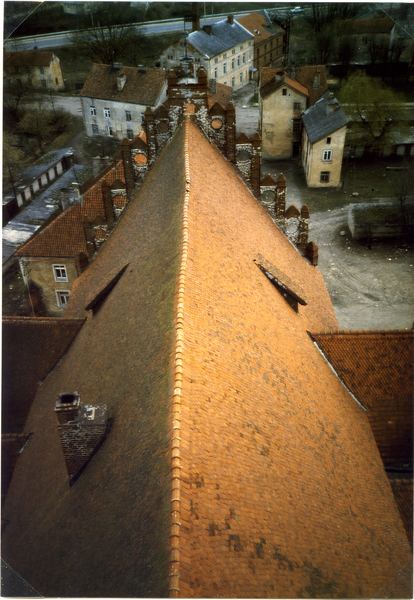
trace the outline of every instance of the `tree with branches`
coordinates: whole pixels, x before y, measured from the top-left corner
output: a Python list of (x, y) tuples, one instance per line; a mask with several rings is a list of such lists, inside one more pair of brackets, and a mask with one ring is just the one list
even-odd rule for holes
[(340, 89), (339, 98), (345, 112), (352, 122), (353, 129), (361, 133), (365, 132), (366, 145), (373, 151), (377, 151), (394, 142), (395, 135), (406, 127), (406, 119), (403, 101), (397, 93), (384, 85), (379, 81), (368, 76), (364, 73), (356, 72), (350, 76)]

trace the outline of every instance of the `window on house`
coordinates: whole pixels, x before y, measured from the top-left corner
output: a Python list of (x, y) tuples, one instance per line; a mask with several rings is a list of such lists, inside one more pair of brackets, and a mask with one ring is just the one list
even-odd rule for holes
[(240, 48), (240, 50), (243, 50), (243, 47), (245, 46), (241, 45)]
[(293, 106), (294, 110), (300, 110), (301, 106), (300, 102), (294, 102)]
[(125, 113), (125, 115), (126, 121), (130, 121), (132, 120), (131, 111), (126, 110)]
[(134, 136), (133, 130), (129, 129), (127, 129), (127, 136), (129, 140), (132, 140)]
[(227, 57), (227, 53), (224, 53), (223, 55), (223, 59), (226, 59)]
[(46, 80), (42, 79), (41, 82), (43, 87), (46, 88), (47, 86)]
[(328, 183), (330, 180), (330, 172), (326, 171), (322, 171), (320, 175), (320, 182), (323, 183)]
[(70, 291), (64, 291), (58, 290), (60, 291), (56, 291), (57, 306), (60, 308), (64, 308), (67, 304), (69, 299), (70, 293)]
[(107, 134), (108, 137), (112, 137), (113, 135), (113, 131), (111, 126), (107, 126), (106, 130)]
[(330, 150), (324, 150), (322, 160), (325, 161), (331, 161), (332, 159), (332, 151)]
[(99, 135), (98, 125), (94, 124), (92, 126), (92, 131), (93, 135)]
[(257, 57), (258, 59), (260, 55), (260, 50), (259, 47), (256, 51)]
[(61, 281), (68, 281), (66, 267), (65, 265), (53, 265), (54, 278), (56, 282)]
[(231, 65), (232, 63), (232, 69), (235, 69), (235, 60), (233, 57), (232, 61)]
[(94, 106), (90, 106), (90, 113), (92, 116), (96, 116), (96, 107)]
[(243, 53), (243, 64), (247, 63), (246, 62), (246, 53)]
[(240, 73), (240, 82), (243, 82), (243, 73)]
[(58, 85), (58, 79), (56, 76), (55, 81), (56, 85)]
[(111, 114), (110, 113), (110, 109), (108, 108), (104, 108), (104, 117), (109, 118), (110, 118)]
[(287, 95), (287, 90), (285, 87), (282, 91), (282, 95), (285, 96)]
[(232, 49), (232, 54), (235, 54), (235, 48)]
[(218, 62), (218, 58), (215, 58), (215, 64), (219, 63)]
[(298, 133), (296, 132), (300, 132), (301, 128), (301, 123), (300, 119), (295, 119), (293, 122), (293, 132)]
[(265, 43), (264, 48), (265, 53), (267, 50), (267, 46)]
[(232, 77), (232, 87), (235, 87), (235, 77)]
[(214, 76), (217, 80), (218, 76), (218, 68), (215, 68), (214, 71)]
[(44, 68), (42, 67), (40, 67), (40, 74), (44, 75), (42, 74), (44, 74)]
[(237, 66), (240, 66), (241, 62), (241, 59), (240, 54), (237, 58)]
[(227, 72), (227, 63), (224, 63), (223, 66), (223, 74), (226, 74)]
[(326, 142), (327, 144), (331, 144), (331, 137), (327, 137), (327, 141)]

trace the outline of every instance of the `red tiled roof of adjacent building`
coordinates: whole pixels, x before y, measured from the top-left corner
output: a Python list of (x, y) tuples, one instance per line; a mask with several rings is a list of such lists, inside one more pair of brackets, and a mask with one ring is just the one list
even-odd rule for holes
[[(364, 410), (354, 401), (313, 344), (307, 331), (338, 331), (338, 324), (321, 274), (304, 259), (273, 222), (231, 166), (188, 117), (161, 154), (95, 260), (75, 283), (66, 315), (87, 319), (64, 359), (38, 390), (27, 422), (34, 437), (18, 461), (3, 514), (8, 523), (2, 539), (4, 559), (42, 595), (229, 597), (373, 597), (413, 558)], [(113, 425), (105, 442), (75, 484), (69, 487), (51, 400), (66, 390), (78, 390), (84, 403), (107, 404)], [(302, 289), (308, 303), (295, 312), (253, 261), (260, 254)], [(86, 313), (85, 308), (108, 284), (108, 278), (129, 264), (96, 313)]]
[(327, 91), (328, 87), (326, 73), (326, 69), (324, 65), (309, 65), (300, 67), (295, 70), (295, 79), (307, 89), (309, 97), (309, 106), (311, 106)]
[(117, 159), (115, 166), (109, 166), (94, 178), (88, 181), (80, 188), (80, 192), (83, 196), (82, 204), (76, 204), (70, 207), (62, 213), (51, 223), (15, 252), (18, 257), (44, 257), (67, 258), (73, 257), (82, 252), (87, 254), (86, 241), (82, 224), (83, 217), (87, 216), (93, 219), (99, 215), (105, 216), (101, 187), (104, 180), (111, 186), (114, 181), (118, 179), (125, 180), (123, 161)]
[(284, 31), (279, 27), (274, 27), (262, 13), (254, 12), (237, 19), (238, 23), (247, 29), (251, 33), (254, 35), (255, 44), (274, 35), (279, 32)]
[(49, 66), (52, 61), (53, 57), (53, 53), (50, 51), (29, 51), (25, 52), (5, 52), (5, 66), (19, 67), (23, 66), (24, 67), (31, 66), (42, 67)]
[[(138, 68), (122, 66), (120, 70), (109, 65), (93, 64), (91, 71), (82, 89), (80, 95), (84, 97), (95, 98), (119, 102), (137, 104), (154, 107), (156, 106), (159, 100), (165, 84), (165, 71), (160, 69), (155, 69), (151, 68), (143, 72)], [(122, 91), (118, 91), (117, 84), (117, 77), (121, 74), (126, 77), (126, 81)]]
[(83, 319), (11, 317), (3, 317), (2, 336), (2, 431), (9, 433), (18, 433), (23, 430), (27, 416), (39, 382), (42, 381), (64, 354), (85, 320)]
[(287, 86), (308, 97), (308, 92), (305, 86), (298, 82), (292, 79), (285, 74), (283, 76), (276, 78), (276, 76), (280, 71), (276, 69), (266, 68), (261, 70), (264, 71), (264, 78), (262, 75), (261, 83), (260, 94), (262, 98), (270, 94), (278, 89), (283, 86)]
[(412, 432), (413, 428), (414, 350), (414, 330), (403, 330), (401, 331), (384, 331), (342, 332), (330, 334), (318, 334), (313, 336), (317, 344), (347, 387), (368, 411), (368, 417), (385, 466), (389, 468), (402, 468), (406, 464), (412, 465), (413, 439)]

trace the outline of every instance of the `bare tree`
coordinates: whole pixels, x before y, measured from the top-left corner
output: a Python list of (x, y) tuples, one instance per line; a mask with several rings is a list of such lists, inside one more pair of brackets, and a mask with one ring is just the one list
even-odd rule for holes
[(351, 63), (355, 58), (357, 53), (357, 49), (356, 44), (354, 38), (350, 35), (343, 35), (338, 43), (337, 56), (339, 63), (343, 66), (345, 71), (344, 75), (347, 76), (349, 67)]

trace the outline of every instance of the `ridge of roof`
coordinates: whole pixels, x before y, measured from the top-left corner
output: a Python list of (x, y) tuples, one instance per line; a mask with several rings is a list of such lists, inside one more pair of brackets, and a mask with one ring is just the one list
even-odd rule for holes
[(402, 329), (400, 330), (342, 330), (334, 332), (310, 333), (314, 337), (342, 337), (340, 336), (348, 337), (357, 336), (378, 337), (379, 334), (381, 337), (385, 336), (390, 337), (403, 335), (407, 335), (410, 337), (414, 336), (414, 329)]
[(182, 476), (181, 449), (181, 401), (183, 382), (183, 361), (185, 345), (184, 325), (185, 321), (185, 295), (186, 275), (188, 260), (189, 228), (189, 207), (191, 183), (191, 178), (189, 162), (189, 150), (188, 131), (190, 116), (186, 115), (184, 122), (184, 153), (185, 187), (182, 220), (182, 242), (179, 272), (179, 277), (177, 282), (176, 311), (173, 352), (174, 365), (173, 370), (173, 389), (170, 407), (170, 445), (171, 461), (170, 486), (171, 508), (169, 546), (170, 558), (169, 556), (170, 567), (169, 592), (172, 597), (178, 597), (180, 589), (181, 543), (181, 482)]
[(255, 41), (263, 40), (272, 36), (283, 28), (279, 27), (274, 29), (265, 12), (254, 11), (254, 12), (244, 16), (237, 19), (239, 23), (255, 36)]
[(234, 46), (250, 39), (254, 39), (254, 35), (251, 33), (234, 18), (233, 25), (229, 24), (227, 19), (219, 21), (211, 26), (211, 36), (202, 29), (193, 32), (187, 37), (187, 42), (200, 52), (210, 57), (210, 58), (228, 50)]

